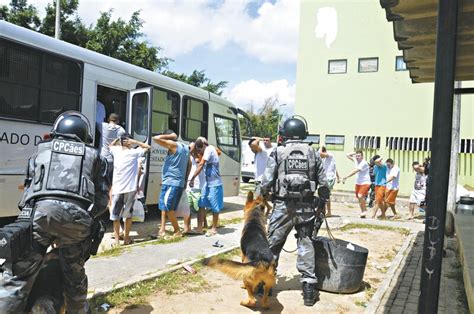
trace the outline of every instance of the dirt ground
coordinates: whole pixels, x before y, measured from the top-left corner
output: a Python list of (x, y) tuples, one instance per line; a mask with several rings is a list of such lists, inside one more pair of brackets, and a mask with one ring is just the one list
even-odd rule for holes
[[(346, 240), (367, 248), (369, 252), (367, 266), (365, 270), (363, 287), (358, 293), (342, 295), (320, 291), (320, 300), (312, 308), (303, 306), (299, 278), (299, 274), (296, 269), (296, 253), (288, 253), (282, 252), (278, 272), (278, 281), (270, 301), (270, 309), (265, 313), (304, 313), (315, 312), (346, 313), (363, 312), (367, 303), (383, 279), (386, 273), (406, 236), (397, 231), (389, 230), (351, 229), (344, 232), (333, 231), (334, 237)], [(207, 283), (203, 288), (196, 292), (186, 292), (190, 289), (186, 285), (170, 294), (160, 291), (150, 296), (144, 304), (112, 309), (109, 313), (220, 313), (249, 313), (261, 311), (259, 302), (255, 311), (239, 305), (240, 300), (246, 298), (246, 291), (240, 288), (241, 282), (229, 278), (220, 272), (204, 267), (198, 270)], [(294, 238), (290, 233), (285, 249), (289, 251), (297, 247)], [(183, 272), (182, 277), (188, 274)], [(320, 235), (326, 235), (322, 231)]]

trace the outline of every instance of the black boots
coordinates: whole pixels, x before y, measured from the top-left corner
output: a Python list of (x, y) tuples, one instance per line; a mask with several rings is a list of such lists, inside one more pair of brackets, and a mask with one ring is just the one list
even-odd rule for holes
[(304, 305), (307, 306), (312, 306), (315, 304), (317, 295), (316, 285), (311, 283), (303, 282), (303, 295)]

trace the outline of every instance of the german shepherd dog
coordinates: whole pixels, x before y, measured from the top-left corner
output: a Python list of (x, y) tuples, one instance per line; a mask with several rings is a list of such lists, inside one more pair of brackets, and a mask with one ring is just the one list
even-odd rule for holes
[(269, 309), (268, 300), (269, 291), (276, 284), (275, 269), (275, 263), (273, 254), (269, 247), (265, 229), (266, 218), (264, 212), (264, 200), (261, 198), (254, 199), (253, 193), (249, 191), (244, 209), (244, 218), (245, 222), (241, 237), (242, 262), (240, 262), (214, 257), (206, 261), (205, 264), (223, 272), (235, 279), (242, 279), (244, 286), (248, 293), (248, 300), (242, 300), (239, 304), (249, 307), (255, 307), (256, 303), (254, 292), (261, 283), (264, 287), (264, 294), (262, 300), (262, 308)]

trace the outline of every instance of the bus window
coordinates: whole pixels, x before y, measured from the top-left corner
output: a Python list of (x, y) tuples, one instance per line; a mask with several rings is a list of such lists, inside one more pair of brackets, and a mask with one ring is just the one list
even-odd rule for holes
[(163, 132), (169, 129), (173, 130), (175, 133), (179, 135), (179, 127), (178, 123), (179, 117), (179, 95), (175, 93), (155, 88), (153, 90), (152, 122), (152, 134)]
[(143, 142), (147, 142), (148, 124), (148, 94), (144, 93), (140, 93), (133, 96), (132, 101), (132, 123), (131, 132), (132, 137), (137, 140)]
[(199, 136), (203, 136), (207, 138), (208, 134), (208, 103), (191, 98), (186, 96), (183, 99), (182, 132), (181, 136), (184, 140), (193, 141)]
[(0, 38), (0, 113), (2, 117), (19, 119), (49, 124), (53, 123), (57, 116), (61, 113), (68, 110), (79, 110), (80, 104), (82, 73), (82, 68), (80, 63), (29, 47), (20, 45)]
[(217, 144), (221, 151), (236, 161), (240, 162), (241, 155), (240, 148), (240, 137), (238, 131), (238, 127), (236, 119), (227, 118), (222, 116), (214, 115), (215, 130), (216, 134)]

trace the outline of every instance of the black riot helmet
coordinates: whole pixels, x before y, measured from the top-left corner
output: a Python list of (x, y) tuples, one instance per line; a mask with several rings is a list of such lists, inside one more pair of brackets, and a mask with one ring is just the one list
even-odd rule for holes
[(63, 136), (79, 140), (85, 143), (90, 143), (92, 139), (90, 132), (91, 128), (88, 120), (82, 113), (75, 111), (67, 111), (58, 116), (58, 117), (55, 121), (51, 133), (51, 137)]
[(280, 127), (279, 134), (286, 140), (305, 140), (308, 134), (307, 127), (307, 122), (302, 116), (294, 115), (286, 120), (281, 129)]

